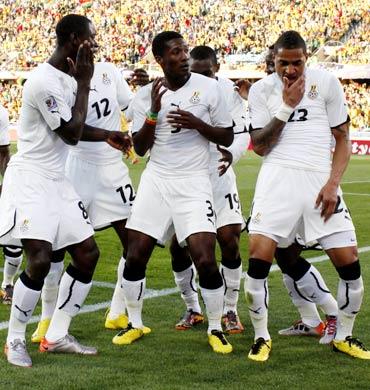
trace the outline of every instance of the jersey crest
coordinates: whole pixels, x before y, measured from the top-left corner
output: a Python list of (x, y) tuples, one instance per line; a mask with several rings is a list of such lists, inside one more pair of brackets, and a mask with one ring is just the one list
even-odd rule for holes
[(200, 102), (200, 93), (199, 91), (195, 91), (191, 97), (190, 100), (191, 103), (195, 104)]
[(111, 80), (108, 76), (107, 73), (103, 73), (102, 76), (102, 81), (104, 85), (109, 85), (111, 84)]
[(319, 96), (318, 95), (317, 85), (313, 84), (314, 85), (311, 85), (310, 91), (307, 93), (309, 94), (307, 94), (310, 99), (315, 99)]

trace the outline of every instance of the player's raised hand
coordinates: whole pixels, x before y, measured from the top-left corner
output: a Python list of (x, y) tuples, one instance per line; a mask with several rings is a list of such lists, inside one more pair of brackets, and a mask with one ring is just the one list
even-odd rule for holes
[(94, 70), (93, 51), (91, 45), (88, 41), (85, 41), (79, 46), (76, 58), (76, 63), (71, 58), (67, 57), (67, 61), (69, 65), (69, 74), (75, 78), (77, 82), (85, 83), (89, 83), (93, 75)]
[(221, 176), (225, 174), (228, 169), (231, 165), (233, 160), (233, 156), (231, 152), (226, 149), (223, 148), (218, 145), (217, 146), (218, 151), (222, 154), (222, 158), (218, 160), (221, 164), (218, 167), (218, 172), (219, 176)]
[(306, 76), (302, 75), (290, 85), (289, 84), (289, 80), (287, 77), (283, 77), (283, 100), (288, 106), (293, 107), (293, 108), (297, 106), (302, 99), (304, 95), (305, 89), (305, 77)]
[(162, 89), (162, 91), (160, 91), (161, 87), (165, 86), (164, 85), (164, 78), (161, 77), (154, 80), (152, 87), (151, 96), (151, 112), (156, 113), (160, 112), (161, 106), (161, 99), (164, 94), (167, 90), (167, 88)]
[(243, 99), (246, 100), (248, 99), (249, 90), (251, 86), (252, 85), (250, 81), (246, 79), (238, 79), (234, 84), (234, 88)]
[(338, 188), (335, 184), (327, 183), (321, 190), (317, 197), (315, 204), (315, 208), (319, 208), (321, 204), (321, 216), (324, 220), (325, 223), (334, 213), (338, 198), (337, 192)]
[(130, 136), (126, 133), (118, 131), (110, 131), (106, 140), (107, 143), (114, 148), (119, 150), (123, 152), (124, 153), (128, 154), (132, 145), (132, 140)]

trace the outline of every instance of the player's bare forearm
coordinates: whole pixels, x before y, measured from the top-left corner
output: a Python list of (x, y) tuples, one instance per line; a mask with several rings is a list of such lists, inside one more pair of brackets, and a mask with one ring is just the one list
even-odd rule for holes
[(286, 123), (274, 117), (265, 127), (261, 129), (257, 129), (250, 132), (254, 152), (260, 156), (264, 156), (268, 154), (277, 143), (280, 137), (282, 131)]
[(234, 137), (233, 128), (231, 127), (226, 128), (220, 127), (213, 127), (202, 121), (197, 128), (198, 132), (211, 142), (215, 143), (219, 145), (227, 147), (231, 145), (233, 141)]
[(54, 131), (63, 139), (63, 141), (70, 145), (76, 145), (82, 136), (86, 118), (88, 105), (88, 98), (90, 90), (90, 84), (85, 82), (78, 83), (75, 104), (72, 110), (72, 115), (71, 119), (67, 122), (63, 121), (60, 127)]
[(346, 123), (334, 129), (332, 129), (332, 133), (335, 139), (336, 143), (333, 155), (332, 163), (332, 167), (330, 177), (328, 181), (338, 186), (347, 167), (351, 156), (351, 143), (349, 135), (349, 123)]
[(146, 153), (147, 151), (151, 149), (154, 143), (155, 138), (154, 133), (155, 135), (155, 127), (154, 125), (150, 125), (145, 122), (141, 129), (137, 132), (133, 134), (133, 143), (135, 151), (139, 156), (143, 157)]
[(81, 141), (98, 142), (106, 141), (108, 137), (109, 132), (110, 131), (84, 124), (82, 134), (80, 139)]
[(9, 162), (10, 158), (9, 146), (7, 145), (5, 146), (0, 146), (0, 173), (3, 177), (8, 163)]

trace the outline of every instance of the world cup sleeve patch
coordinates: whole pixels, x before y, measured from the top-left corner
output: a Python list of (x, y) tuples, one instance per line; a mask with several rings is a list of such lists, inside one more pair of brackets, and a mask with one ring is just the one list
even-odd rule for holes
[(53, 96), (49, 96), (49, 97), (45, 99), (45, 103), (48, 111), (52, 112), (56, 112), (58, 109), (58, 105), (56, 100)]

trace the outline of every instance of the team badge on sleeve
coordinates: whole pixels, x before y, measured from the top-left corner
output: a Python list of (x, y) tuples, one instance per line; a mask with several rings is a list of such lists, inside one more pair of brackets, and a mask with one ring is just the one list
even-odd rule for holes
[(199, 103), (200, 99), (200, 93), (199, 91), (195, 91), (191, 97), (190, 100), (190, 102), (194, 104)]
[(308, 97), (311, 99), (315, 99), (319, 96), (318, 95), (317, 85), (313, 84), (315, 85), (311, 85), (311, 88), (309, 92), (308, 93)]
[(47, 110), (53, 113), (53, 112), (57, 112), (58, 108), (58, 105), (56, 100), (53, 96), (49, 96), (49, 97), (45, 99), (45, 103), (47, 107)]

